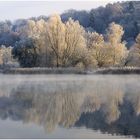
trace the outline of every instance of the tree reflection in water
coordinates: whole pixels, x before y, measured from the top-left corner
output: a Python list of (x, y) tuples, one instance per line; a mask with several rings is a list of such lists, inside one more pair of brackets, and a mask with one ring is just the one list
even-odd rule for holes
[(95, 130), (99, 130), (103, 132), (107, 132), (113, 134), (128, 135), (132, 135), (136, 137), (140, 137), (140, 93), (139, 84), (132, 84), (132, 82), (121, 81), (117, 80), (113, 81), (111, 80), (103, 81), (105, 80), (89, 81), (83, 80), (81, 81), (63, 81), (59, 82), (55, 81), (45, 82), (40, 83), (36, 82), (33, 83), (23, 82), (20, 83), (17, 88), (13, 88), (9, 96), (1, 94), (0, 101), (0, 118), (3, 119), (9, 118), (13, 120), (21, 120), (25, 123), (29, 123), (31, 122), (43, 126), (47, 132), (51, 132), (58, 126), (69, 128), (74, 126), (79, 127), (84, 126)]

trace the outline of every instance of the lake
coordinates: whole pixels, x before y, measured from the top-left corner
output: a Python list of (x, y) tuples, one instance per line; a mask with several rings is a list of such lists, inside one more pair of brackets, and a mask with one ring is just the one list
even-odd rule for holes
[(71, 75), (10, 75), (2, 75), (1, 73), (0, 78), (0, 138), (133, 138), (137, 137), (140, 138), (140, 75)]

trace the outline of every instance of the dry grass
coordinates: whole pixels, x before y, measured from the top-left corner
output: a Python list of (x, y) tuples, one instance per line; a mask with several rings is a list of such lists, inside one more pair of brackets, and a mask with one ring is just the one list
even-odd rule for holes
[(12, 68), (0, 69), (0, 72), (6, 74), (140, 74), (140, 67), (117, 67), (101, 68), (94, 69), (88, 70), (84, 70), (84, 69), (69, 67), (71, 68), (43, 68), (38, 67), (34, 68)]
[(84, 70), (83, 70), (76, 68), (41, 68), (38, 67), (34, 68), (12, 68), (4, 70), (3, 69), (3, 73), (8, 74), (80, 74), (84, 73)]
[(100, 68), (90, 72), (90, 71), (86, 73), (89, 74), (140, 74), (140, 67), (110, 67), (108, 68)]

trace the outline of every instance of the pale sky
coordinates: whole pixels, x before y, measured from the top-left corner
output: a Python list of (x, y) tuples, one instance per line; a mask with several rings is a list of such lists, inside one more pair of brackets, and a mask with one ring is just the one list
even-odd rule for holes
[[(65, 12), (63, 11), (70, 9), (83, 10), (89, 10), (93, 8), (99, 7), (100, 6), (104, 6), (108, 3), (114, 3), (112, 2), (123, 1), (121, 0), (84, 0), (56, 0), (40, 1), (36, 1), (30, 0), (32, 1), (0, 1), (0, 20), (7, 20), (5, 19), (14, 20), (20, 18), (20, 19), (23, 18), (36, 17), (42, 15), (47, 15), (45, 16), (55, 13), (60, 13)], [(125, 1), (127, 0), (123, 0)]]

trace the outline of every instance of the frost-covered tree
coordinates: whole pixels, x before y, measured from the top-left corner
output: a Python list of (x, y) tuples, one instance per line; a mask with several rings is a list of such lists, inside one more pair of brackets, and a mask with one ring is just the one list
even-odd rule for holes
[[(105, 41), (102, 34), (99, 34), (95, 32), (90, 33), (90, 32), (86, 33), (84, 29), (79, 23), (78, 21), (75, 21), (70, 18), (69, 20), (63, 23), (60, 16), (56, 14), (52, 16), (46, 21), (42, 19), (38, 20), (28, 20), (24, 25), (17, 29), (17, 31), (20, 35), (20, 41), (15, 43), (15, 49), (18, 51), (12, 51), (17, 53), (14, 56), (20, 55), (18, 57), (24, 56), (25, 61), (20, 65), (25, 66), (30, 66), (55, 67), (62, 67), (75, 66), (83, 64), (86, 68), (89, 65), (95, 65), (101, 67), (111, 65), (115, 66), (118, 65), (123, 65), (125, 61), (127, 54), (127, 50), (123, 41), (122, 43), (122, 37), (124, 33), (123, 29), (120, 25), (113, 23), (110, 24), (107, 33), (107, 38)], [(32, 43), (28, 43), (30, 39)], [(29, 57), (30, 55), (30, 59), (25, 59)], [(19, 53), (16, 52), (19, 51)], [(26, 42), (27, 39), (27, 44)], [(21, 58), (20, 61), (21, 63)]]
[(64, 62), (62, 62), (64, 66), (71, 65), (73, 66), (78, 63), (83, 61), (84, 64), (84, 60), (83, 55), (84, 57), (86, 49), (86, 45), (84, 36), (85, 32), (83, 27), (80, 25), (78, 21), (75, 21), (70, 18), (66, 23), (65, 26), (65, 42), (66, 46), (64, 46), (63, 51), (63, 56), (62, 61)]
[(13, 47), (9, 46), (9, 47), (4, 46), (6, 45), (1, 45), (0, 48), (0, 66), (1, 64), (2, 68), (9, 67), (19, 67), (19, 62), (15, 59), (13, 57), (12, 50), (13, 52)]
[(113, 22), (113, 23), (110, 24), (107, 30), (107, 42), (108, 46), (110, 46), (111, 55), (112, 59), (111, 65), (122, 65), (120, 64), (124, 63), (124, 61), (127, 55), (127, 49), (125, 45), (125, 42), (122, 42), (122, 37), (124, 33), (123, 27), (120, 25)]
[(64, 22), (63, 24), (59, 15), (54, 15), (50, 17), (47, 23), (47, 29), (46, 27), (47, 32), (46, 36), (48, 44), (48, 47), (51, 48), (54, 54), (56, 62), (55, 62), (57, 67), (61, 66), (60, 65), (60, 62), (62, 58), (63, 53), (63, 49), (65, 46), (65, 26)]
[(8, 64), (8, 63), (13, 61), (12, 52), (11, 54), (12, 50), (12, 49), (11, 45), (10, 47), (5, 47), (3, 44), (0, 48), (0, 63), (1, 65), (5, 65)]
[(93, 33), (88, 32), (87, 35), (87, 47), (89, 51), (89, 56), (92, 64), (93, 62), (94, 66), (95, 64), (99, 67), (101, 67), (107, 65), (107, 64), (109, 60), (109, 50), (107, 45), (105, 45), (105, 43), (103, 35), (99, 34), (96, 32), (91, 32)]
[[(28, 20), (26, 24), (23, 26), (17, 29), (20, 34), (21, 41), (20, 39), (19, 43), (16, 43), (15, 46), (20, 45), (18, 46), (23, 46), (24, 43), (25, 49), (26, 47), (25, 51), (29, 49), (29, 53), (31, 50), (34, 54), (34, 58), (33, 56), (34, 62), (31, 66), (49, 66), (50, 63), (49, 58), (49, 57), (51, 54), (48, 49), (46, 40), (46, 21), (45, 21), (42, 19), (41, 19), (37, 21), (32, 20)], [(25, 65), (22, 63), (23, 66), (26, 66), (27, 63), (25, 63)], [(23, 52), (24, 54), (28, 54)], [(26, 42), (27, 40), (27, 44)], [(32, 43), (29, 43), (30, 42)], [(29, 60), (30, 62), (30, 59)]]
[(140, 62), (139, 64), (140, 60), (140, 35), (139, 33), (136, 39), (136, 43), (130, 48), (129, 54), (127, 58), (127, 65), (136, 66), (140, 66)]
[(72, 21), (74, 20), (70, 19), (65, 23), (62, 22), (60, 16), (58, 15), (54, 15), (50, 17), (47, 23), (47, 39), (48, 47), (52, 49), (53, 52), (55, 57), (54, 60), (55, 58), (56, 67), (63, 66), (74, 65), (80, 61), (81, 61), (82, 57), (81, 58), (84, 49), (85, 47), (84, 30), (77, 21)]

